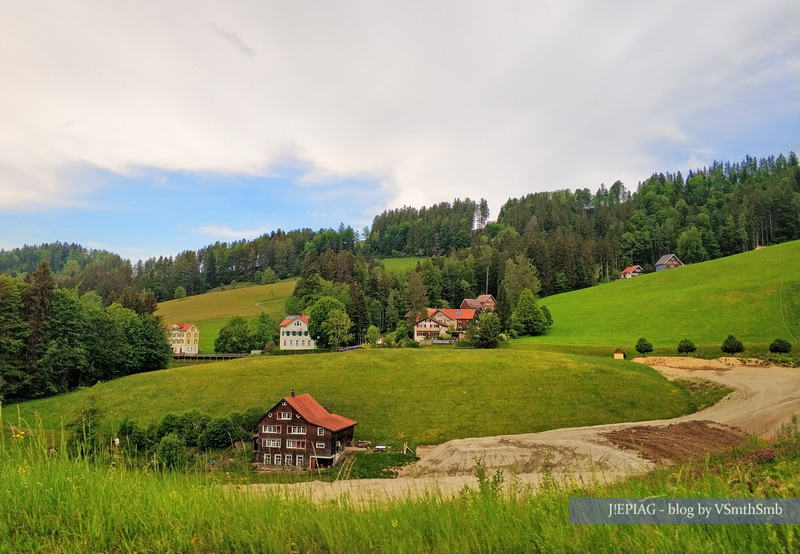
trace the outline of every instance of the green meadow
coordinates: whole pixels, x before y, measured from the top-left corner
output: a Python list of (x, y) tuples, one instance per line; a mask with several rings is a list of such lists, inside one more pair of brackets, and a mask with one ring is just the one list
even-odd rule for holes
[(257, 356), (225, 362), (203, 364), (129, 376), (61, 396), (32, 401), (6, 408), (30, 422), (40, 421), (45, 428), (58, 429), (81, 407), (93, 402), (117, 423), (127, 416), (143, 423), (159, 421), (167, 412), (181, 413), (195, 408), (214, 416), (270, 405), (294, 390), (309, 393), (330, 410), (359, 421), (356, 437), (391, 443), (404, 437), (416, 444), (437, 444), (451, 439), (542, 431), (548, 429), (624, 421), (674, 417), (690, 411), (690, 400), (682, 389), (659, 376), (653, 369), (630, 362), (531, 350), (502, 349), (489, 352), (477, 350), (432, 348), (424, 349), (368, 349), (348, 352), (277, 356)]
[(729, 257), (609, 283), (590, 288), (544, 298), (539, 302), (549, 307), (555, 323), (547, 335), (531, 340), (536, 344), (605, 346), (612, 349), (619, 347), (635, 354), (634, 347), (639, 337), (646, 337), (657, 348), (668, 349), (674, 354), (677, 343), (684, 338), (690, 338), (696, 345), (713, 347), (718, 356), (721, 342), (731, 333), (740, 339), (749, 350), (755, 348), (763, 351), (776, 337), (784, 338), (796, 345), (800, 335), (800, 240)]
[(405, 257), (401, 258), (387, 258), (380, 260), (388, 273), (403, 273), (411, 271), (415, 269), (418, 262), (423, 261), (428, 258), (420, 257)]
[(214, 342), (224, 324), (234, 315), (239, 315), (247, 319), (258, 317), (263, 310), (274, 319), (281, 320), (285, 315), (285, 302), (294, 290), (296, 279), (289, 279), (274, 284), (249, 286), (243, 284), (234, 289), (229, 287), (224, 290), (216, 289), (200, 295), (160, 303), (155, 315), (162, 317), (165, 324), (176, 322), (194, 322), (200, 331), (200, 351), (204, 353), (214, 353)]

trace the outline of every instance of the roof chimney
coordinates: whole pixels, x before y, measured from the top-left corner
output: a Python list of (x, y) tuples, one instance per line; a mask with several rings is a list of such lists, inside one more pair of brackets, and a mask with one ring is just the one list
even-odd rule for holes
[(291, 397), (295, 397), (295, 389), (292, 388), (291, 391)]

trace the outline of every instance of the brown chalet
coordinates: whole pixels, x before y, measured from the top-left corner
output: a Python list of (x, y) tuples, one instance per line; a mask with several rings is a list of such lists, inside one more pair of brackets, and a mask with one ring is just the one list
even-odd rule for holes
[(313, 469), (331, 467), (338, 462), (344, 450), (346, 443), (353, 440), (355, 426), (357, 422), (339, 415), (330, 413), (309, 394), (296, 395), (293, 390), (291, 396), (283, 398), (261, 417), (258, 424), (258, 431), (254, 436), (255, 463), (264, 466), (281, 466), (297, 469)]
[(464, 299), (461, 304), (460, 308), (465, 309), (475, 309), (479, 313), (484, 313), (490, 311), (494, 311), (496, 307), (496, 301), (491, 294), (483, 294), (474, 299)]
[[(427, 308), (427, 318), (425, 313), (419, 315), (422, 316), (414, 322), (414, 340), (418, 342), (429, 341), (435, 339), (451, 330), (454, 339), (458, 340), (462, 338), (466, 332), (469, 322), (473, 321), (477, 317), (477, 313), (475, 309), (443, 309)], [(409, 319), (413, 318), (413, 313), (409, 312), (405, 317)]]

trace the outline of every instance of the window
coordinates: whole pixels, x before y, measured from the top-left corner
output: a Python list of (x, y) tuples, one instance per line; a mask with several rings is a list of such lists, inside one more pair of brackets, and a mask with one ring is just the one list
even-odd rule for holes
[(315, 448), (319, 450), (323, 450), (326, 449), (326, 444), (323, 442), (316, 442), (315, 444)]
[(287, 448), (298, 449), (305, 449), (306, 444), (306, 440), (297, 440), (287, 439), (286, 442), (286, 446)]
[(285, 460), (284, 465), (288, 466), (292, 465), (292, 455), (290, 454), (286, 454), (284, 457)]
[(263, 455), (263, 463), (268, 465), (271, 464), (271, 455), (267, 453)]
[(306, 427), (304, 426), (288, 426), (288, 434), (306, 434)]
[(325, 429), (322, 427), (318, 427), (317, 430), (317, 435), (320, 436), (324, 436), (325, 432)]
[(277, 419), (280, 420), (291, 420), (292, 416), (291, 412), (279, 412), (278, 415)]
[(265, 433), (276, 434), (281, 432), (281, 426), (279, 425), (263, 425), (262, 428), (262, 433)]
[(302, 455), (296, 455), (295, 460), (296, 458), (296, 466), (301, 467), (303, 466), (304, 460), (304, 456)]
[(280, 454), (275, 454), (274, 459), (274, 464), (277, 465), (281, 465), (282, 461), (282, 455)]
[(262, 439), (262, 446), (268, 448), (280, 448), (281, 446), (281, 439)]

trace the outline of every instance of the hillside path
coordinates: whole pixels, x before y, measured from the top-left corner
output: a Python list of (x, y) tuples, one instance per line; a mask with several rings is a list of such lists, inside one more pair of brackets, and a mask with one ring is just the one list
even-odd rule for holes
[(638, 358), (634, 361), (652, 366), (669, 379), (700, 378), (723, 384), (735, 390), (714, 406), (696, 413), (667, 420), (655, 420), (559, 429), (536, 433), (460, 439), (431, 447), (418, 447), (417, 452), (420, 460), (402, 469), (399, 478), (340, 481), (332, 483), (314, 482), (291, 485), (251, 485), (240, 488), (252, 492), (279, 489), (316, 498), (336, 498), (346, 494), (355, 499), (397, 497), (438, 492), (446, 496), (455, 495), (466, 486), (476, 487), (475, 460), (480, 459), (491, 474), (498, 469), (513, 474), (517, 482), (536, 486), (546, 477), (573, 482), (608, 481), (650, 470), (658, 465), (673, 463), (739, 443), (748, 435), (772, 436), (780, 425), (790, 420), (793, 413), (800, 413), (800, 369), (750, 364), (735, 358), (704, 360), (692, 358)]

